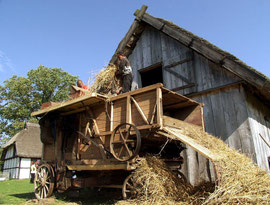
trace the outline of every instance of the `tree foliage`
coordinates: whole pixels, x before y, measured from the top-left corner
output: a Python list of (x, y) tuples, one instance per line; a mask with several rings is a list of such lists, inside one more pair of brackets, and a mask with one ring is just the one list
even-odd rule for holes
[(70, 85), (76, 85), (77, 77), (73, 76), (59, 68), (48, 68), (41, 65), (37, 69), (33, 69), (28, 72), (26, 77), (21, 77), (14, 75), (9, 79), (5, 81), (3, 86), (0, 85), (0, 128), (1, 140), (3, 144), (3, 142), (8, 135), (8, 137), (12, 136), (21, 129), (23, 128), (25, 119), (32, 122), (37, 122), (36, 118), (31, 118), (30, 115), (33, 111), (40, 109), (42, 103), (52, 101), (57, 102), (69, 99), (69, 95)]

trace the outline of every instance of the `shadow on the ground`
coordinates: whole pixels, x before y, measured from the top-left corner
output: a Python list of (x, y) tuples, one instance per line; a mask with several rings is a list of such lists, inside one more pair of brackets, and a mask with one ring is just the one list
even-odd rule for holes
[[(106, 188), (102, 189), (98, 188), (84, 188), (86, 189), (73, 190), (63, 193), (57, 193), (57, 191), (55, 191), (51, 198), (52, 199), (47, 199), (52, 202), (55, 200), (53, 199), (58, 200), (62, 202), (63, 203), (70, 203), (86, 205), (89, 204), (93, 205), (104, 204), (113, 204), (119, 200), (121, 200), (121, 191), (116, 189), (110, 189)], [(28, 203), (28, 204), (37, 203), (37, 199), (36, 201), (33, 191), (28, 193), (16, 194), (12, 194), (12, 196), (25, 199)]]
[(67, 202), (71, 202), (80, 204), (85, 205), (89, 204), (93, 205), (104, 204), (113, 204), (119, 200), (121, 200), (121, 191), (116, 189), (110, 189), (106, 188), (102, 189), (94, 188), (84, 188), (86, 189), (74, 190), (64, 193), (57, 193), (57, 191), (54, 195), (55, 199), (56, 199)]
[(33, 192), (30, 192), (26, 193), (16, 194), (12, 194), (10, 195), (18, 198), (22, 198), (28, 200), (35, 199), (35, 196)]

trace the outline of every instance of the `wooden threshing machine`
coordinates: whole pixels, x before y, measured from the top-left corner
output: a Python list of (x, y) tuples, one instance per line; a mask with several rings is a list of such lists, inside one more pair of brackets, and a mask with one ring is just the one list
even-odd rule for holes
[(41, 138), (43, 145), (42, 160), (37, 172), (35, 180), (35, 194), (38, 199), (48, 198), (55, 190), (62, 192), (72, 188), (93, 187), (105, 187), (122, 188), (123, 197), (126, 198), (133, 193), (129, 182), (131, 173), (136, 169), (136, 162), (148, 154), (159, 155), (172, 170), (179, 170), (183, 161), (180, 153), (184, 148), (182, 143), (192, 146), (189, 139), (176, 131), (179, 126), (179, 120), (194, 124), (203, 127), (203, 122), (202, 105), (188, 98), (164, 88), (162, 84), (156, 84), (116, 96), (108, 97), (98, 94), (88, 94), (87, 91), (82, 95), (65, 102), (53, 104), (38, 111), (31, 114), (40, 118)]

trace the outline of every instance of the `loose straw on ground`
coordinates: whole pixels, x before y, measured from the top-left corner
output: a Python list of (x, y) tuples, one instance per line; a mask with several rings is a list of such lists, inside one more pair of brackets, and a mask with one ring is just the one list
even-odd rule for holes
[(140, 193), (136, 199), (117, 202), (120, 204), (270, 204), (270, 176), (267, 172), (260, 169), (251, 159), (235, 150), (230, 148), (221, 140), (201, 130), (199, 127), (184, 122), (180, 129), (182, 133), (194, 139), (200, 144), (220, 156), (222, 156), (221, 160), (214, 163), (219, 167), (220, 173), (219, 183), (214, 187), (209, 183), (205, 183), (198, 186), (194, 187), (180, 180), (171, 172), (161, 160), (155, 157), (146, 157), (135, 172), (133, 181), (141, 186), (141, 190)]

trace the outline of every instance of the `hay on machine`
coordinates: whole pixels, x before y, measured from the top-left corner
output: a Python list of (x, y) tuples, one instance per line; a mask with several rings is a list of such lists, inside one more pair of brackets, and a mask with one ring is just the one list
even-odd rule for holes
[(91, 86), (90, 91), (94, 93), (98, 93), (107, 95), (110, 94), (114, 94), (116, 89), (121, 85), (121, 82), (119, 78), (116, 74), (117, 69), (118, 69), (116, 65), (114, 64), (109, 64), (108, 66), (102, 69), (99, 73), (95, 75), (94, 79), (95, 79), (93, 84)]

